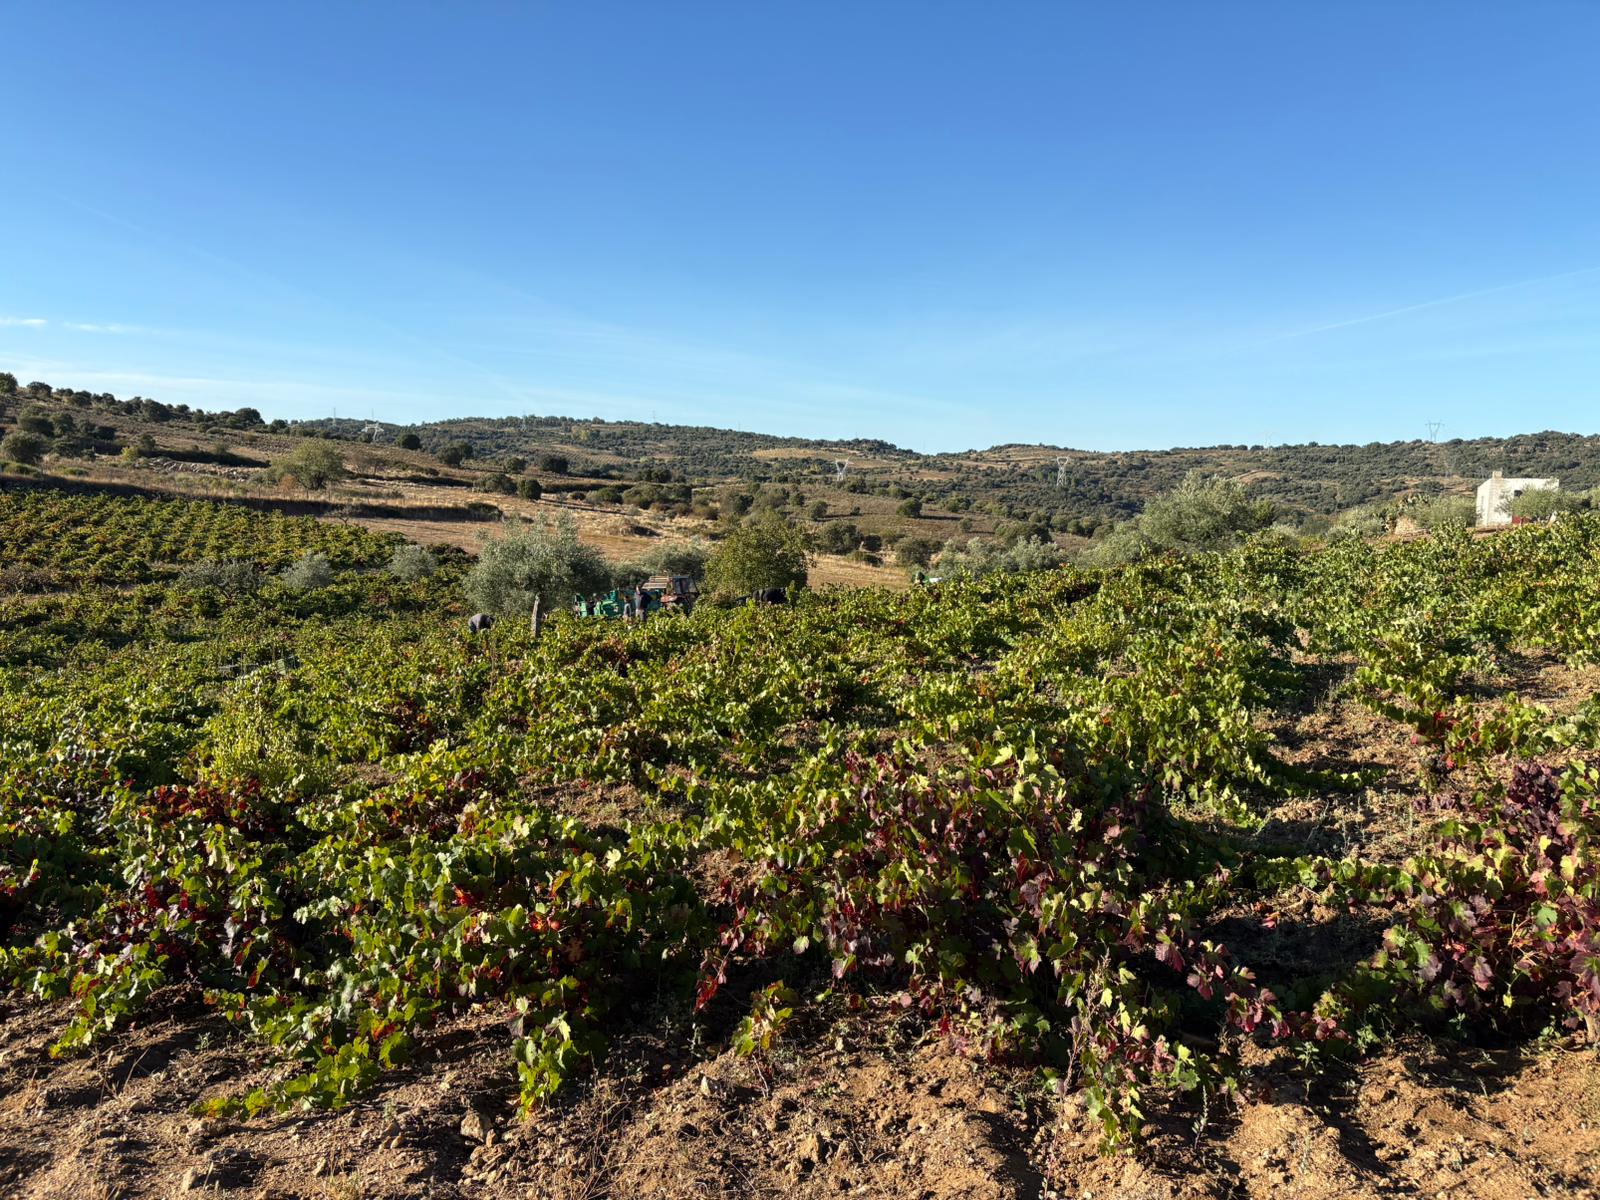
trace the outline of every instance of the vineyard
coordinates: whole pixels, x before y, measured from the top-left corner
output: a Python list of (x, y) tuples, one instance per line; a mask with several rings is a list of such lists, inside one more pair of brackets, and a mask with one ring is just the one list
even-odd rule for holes
[[(842, 1021), (1012, 1071), (1048, 1124), (1091, 1127), (1100, 1151), (1133, 1149), (1172, 1113), (1202, 1124), (1252, 1092), (1265, 1056), (1277, 1055), (1309, 1082), (1417, 1035), (1477, 1045), (1591, 1045), (1600, 1028), (1600, 701), (1600, 516), (1476, 539), (1462, 531), (1404, 543), (1250, 544), (1234, 554), (1100, 572), (1065, 570), (914, 590), (816, 592), (790, 608), (712, 609), (636, 625), (556, 616), (537, 643), (514, 621), (478, 641), (465, 635), (457, 567), (405, 584), (376, 571), (393, 543), (358, 531), (195, 503), (0, 495), (0, 555), (50, 574), (62, 596), (0, 595), (0, 979), (14, 1006), (49, 1015), (54, 1060), (100, 1056), (167, 1013), (191, 1011), (251, 1057), (176, 1097), (202, 1121), (251, 1123), (369, 1103), (391, 1077), (418, 1070), (462, 1021), (492, 1015), (502, 1042), (497, 1086), (535, 1121), (615, 1078), (643, 1024), (699, 1061), (738, 1059), (759, 1094)], [(340, 569), (326, 593), (229, 597), (175, 578), (168, 565), (224, 556), (278, 567), (313, 549)], [(1306, 736), (1354, 710), (1401, 749), (1385, 764), (1348, 739)]]
[(257, 513), (238, 505), (167, 499), (134, 499), (102, 495), (83, 496), (38, 492), (0, 492), (0, 561), (9, 571), (30, 570), (37, 578), (62, 581), (66, 585), (146, 582), (179, 565), (207, 559), (246, 558), (268, 567), (284, 567), (306, 553), (321, 553), (340, 566), (376, 565), (388, 556), (390, 545), (358, 528), (321, 523), (310, 519)]

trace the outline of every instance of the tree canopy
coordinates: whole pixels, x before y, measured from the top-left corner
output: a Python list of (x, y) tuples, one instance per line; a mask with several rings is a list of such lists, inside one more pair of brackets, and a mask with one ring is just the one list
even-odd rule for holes
[(740, 526), (726, 537), (706, 562), (705, 579), (709, 592), (724, 597), (746, 595), (759, 590), (805, 585), (808, 576), (810, 544), (802, 531), (779, 519), (768, 519)]
[(347, 473), (342, 455), (337, 447), (325, 441), (304, 441), (285, 459), (279, 464), (282, 473), (309, 490), (320, 490), (329, 483), (346, 477)]
[(1150, 502), (1139, 516), (1118, 526), (1087, 554), (1090, 561), (1103, 565), (1135, 561), (1163, 554), (1189, 554), (1228, 550), (1249, 535), (1271, 526), (1275, 510), (1270, 501), (1253, 499), (1236, 480), (1189, 475), (1175, 490)]
[(611, 574), (597, 550), (580, 542), (576, 525), (568, 516), (557, 520), (544, 522), (510, 521), (501, 535), (490, 539), (465, 580), (466, 595), (477, 608), (501, 616), (525, 616), (538, 609), (546, 613), (570, 603), (578, 596), (609, 588)]
[(45, 452), (46, 444), (40, 437), (26, 431), (16, 431), (6, 436), (0, 443), (0, 459), (24, 465), (33, 465), (38, 463)]
[(1532, 488), (1513, 498), (1510, 505), (1511, 514), (1515, 518), (1532, 521), (1546, 520), (1559, 513), (1573, 510), (1579, 506), (1579, 499), (1570, 493), (1553, 488)]

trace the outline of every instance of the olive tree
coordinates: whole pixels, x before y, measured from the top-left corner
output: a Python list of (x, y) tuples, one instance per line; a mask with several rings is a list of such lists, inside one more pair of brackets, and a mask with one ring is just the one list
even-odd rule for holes
[(36, 465), (45, 453), (46, 443), (39, 437), (26, 431), (16, 431), (6, 436), (0, 443), (0, 459), (23, 465)]
[(962, 545), (952, 543), (943, 548), (932, 560), (932, 566), (943, 579), (975, 579), (999, 573), (1028, 573), (1051, 569), (1060, 565), (1064, 556), (1060, 549), (1048, 541), (1034, 540), (1020, 541), (1007, 546), (996, 540), (974, 537)]
[(1406, 513), (1420, 528), (1432, 532), (1451, 527), (1471, 528), (1476, 522), (1476, 509), (1474, 497), (1461, 495), (1434, 497), (1418, 501), (1407, 509)]
[(464, 582), (469, 601), (480, 610), (507, 617), (528, 615), (535, 639), (540, 634), (544, 614), (569, 604), (578, 596), (609, 587), (610, 572), (597, 550), (580, 542), (575, 522), (565, 517), (553, 522), (509, 521), (502, 534), (489, 540)]
[(1554, 488), (1531, 488), (1514, 497), (1509, 505), (1513, 518), (1532, 522), (1547, 521), (1561, 513), (1572, 511), (1579, 507), (1579, 501), (1577, 497)]
[(263, 580), (261, 570), (252, 562), (227, 559), (223, 560), (206, 559), (188, 563), (180, 569), (179, 580), (182, 585), (195, 589), (210, 588), (228, 596), (252, 595), (260, 590)]
[(1167, 554), (1187, 555), (1228, 550), (1271, 525), (1275, 511), (1269, 501), (1251, 499), (1243, 486), (1234, 480), (1190, 474), (1174, 491), (1150, 501), (1141, 515), (1119, 525), (1086, 553), (1085, 560), (1097, 565), (1115, 565)]
[(896, 563), (906, 569), (926, 568), (932, 559), (943, 547), (943, 543), (937, 539), (917, 536), (900, 539), (895, 546)]
[(42, 438), (50, 438), (56, 435), (55, 425), (48, 410), (36, 405), (31, 405), (22, 411), (18, 418), (18, 429)]
[(280, 577), (285, 586), (295, 592), (308, 592), (326, 588), (334, 582), (335, 575), (329, 559), (321, 553), (307, 552), (284, 570)]
[(404, 582), (410, 582), (430, 576), (438, 568), (438, 560), (431, 551), (418, 544), (408, 542), (396, 547), (387, 568), (390, 575)]
[(653, 576), (686, 576), (696, 581), (702, 579), (705, 573), (709, 552), (705, 543), (697, 539), (670, 543), (650, 549), (637, 559), (619, 566), (613, 572), (614, 582), (619, 586), (631, 586)]
[(825, 553), (840, 555), (848, 554), (859, 548), (862, 542), (861, 532), (855, 523), (842, 520), (835, 520), (823, 525), (817, 533), (817, 547)]
[(347, 473), (342, 455), (336, 447), (323, 440), (303, 441), (290, 455), (279, 464), (279, 469), (283, 475), (293, 479), (307, 490), (319, 490), (331, 482), (344, 478)]
[(770, 518), (741, 526), (730, 533), (706, 561), (705, 580), (710, 592), (723, 597), (745, 595), (760, 590), (805, 585), (808, 576), (810, 545), (804, 533), (780, 519)]

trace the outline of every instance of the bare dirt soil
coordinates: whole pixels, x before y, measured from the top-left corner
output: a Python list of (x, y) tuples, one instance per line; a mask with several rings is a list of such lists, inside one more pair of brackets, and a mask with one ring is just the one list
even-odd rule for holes
[(1411, 1196), (1490, 1200), (1600, 1195), (1600, 1061), (1593, 1052), (1555, 1043), (1519, 1054), (1416, 1040), (1306, 1082), (1293, 1059), (1259, 1061), (1257, 1094), (1203, 1113), (1180, 1109), (1162, 1119), (1137, 1151), (1106, 1155), (1074, 1103), (1045, 1095), (1031, 1071), (976, 1064), (941, 1041), (913, 1037), (884, 1017), (843, 1017), (761, 1067), (728, 1054), (701, 1059), (691, 1046), (625, 1040), (603, 1071), (525, 1121), (515, 1112), (505, 1024), (487, 1013), (443, 1028), (415, 1064), (389, 1075), (370, 1096), (340, 1112), (269, 1116), (246, 1122), (193, 1117), (191, 1102), (258, 1083), (272, 1072), (216, 1018), (187, 1006), (137, 1027), (96, 1056), (52, 1061), (45, 1050), (64, 1016), (50, 1005), (11, 1005), (0, 1022), (0, 1196), (24, 1198), (218, 1196), (264, 1198), (528, 1197), (567, 1200), (644, 1197), (884, 1197), (898, 1200), (1133, 1197), (1304, 1198)]

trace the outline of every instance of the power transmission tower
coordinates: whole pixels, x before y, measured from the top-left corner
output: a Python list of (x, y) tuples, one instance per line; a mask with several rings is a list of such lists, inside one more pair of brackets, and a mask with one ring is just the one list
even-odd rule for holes
[(841, 483), (845, 480), (849, 463), (847, 459), (836, 460), (835, 467), (834, 482)]
[(1056, 460), (1057, 470), (1055, 487), (1060, 488), (1066, 488), (1070, 480), (1070, 468), (1071, 460), (1066, 456), (1058, 456)]
[(1444, 422), (1437, 420), (1428, 420), (1426, 424), (1429, 444), (1436, 447), (1435, 455), (1441, 474), (1448, 476), (1454, 474), (1450, 452), (1445, 448), (1438, 445), (1437, 439), (1440, 432), (1444, 427)]

